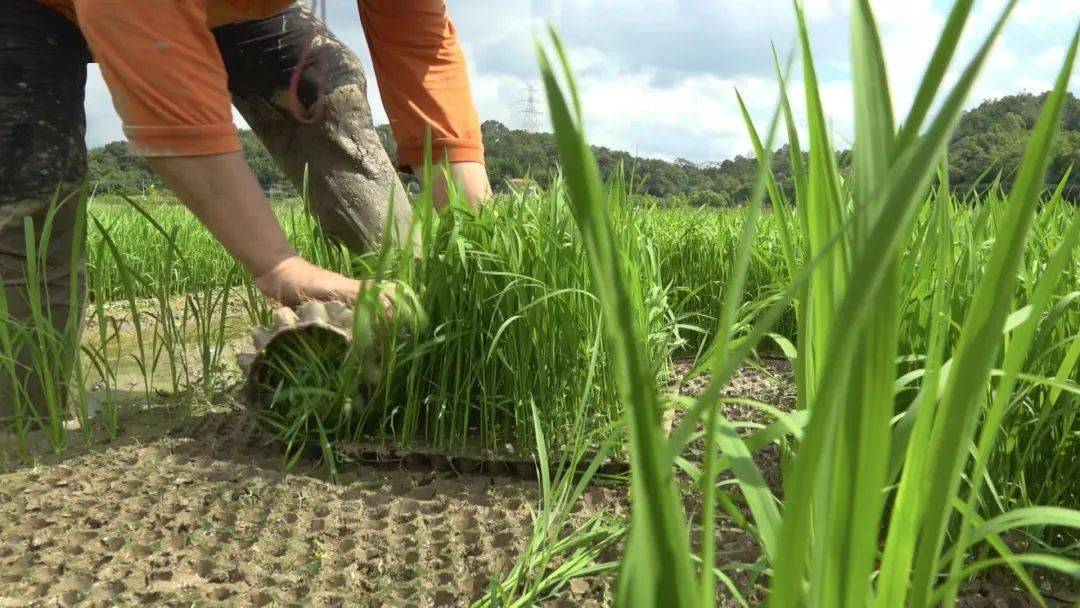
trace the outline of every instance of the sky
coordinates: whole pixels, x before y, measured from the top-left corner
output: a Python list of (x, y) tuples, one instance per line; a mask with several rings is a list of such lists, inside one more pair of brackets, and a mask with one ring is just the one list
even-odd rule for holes
[[(447, 0), (468, 61), (475, 101), (481, 120), (496, 119), (515, 129), (525, 125), (521, 110), (529, 85), (539, 86), (534, 40), (553, 24), (569, 50), (586, 113), (586, 133), (590, 142), (643, 156), (709, 162), (751, 153), (751, 147), (734, 94), (738, 89), (763, 131), (778, 98), (770, 45), (785, 58), (795, 42), (794, 14), (790, 0)], [(970, 97), (968, 105), (1018, 92), (1040, 93), (1051, 88), (1080, 19), (1080, 0), (1020, 0)], [(904, 116), (951, 7), (952, 0), (879, 0), (872, 2), (881, 31), (896, 116)], [(849, 144), (853, 128), (852, 87), (849, 53), (849, 0), (803, 0), (825, 108), (838, 146)], [(88, 144), (94, 146), (122, 138), (120, 124), (97, 66), (91, 66), (87, 91)], [(951, 84), (990, 29), (1007, 0), (978, 0), (971, 15), (955, 65), (946, 78)], [(370, 62), (354, 1), (329, 0), (328, 26), (362, 57), (370, 72)], [(376, 123), (387, 122), (373, 76), (368, 87)], [(789, 91), (796, 106), (801, 106), (801, 78), (792, 77)], [(1080, 96), (1080, 75), (1073, 74), (1072, 92)], [(546, 114), (538, 118), (541, 130), (549, 129)], [(543, 110), (542, 89), (537, 97)]]

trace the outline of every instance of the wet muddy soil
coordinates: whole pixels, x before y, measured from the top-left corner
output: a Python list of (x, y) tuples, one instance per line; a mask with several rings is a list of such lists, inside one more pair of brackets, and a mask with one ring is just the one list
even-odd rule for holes
[[(316, 462), (305, 462), (284, 474), (280, 452), (234, 403), (193, 408), (178, 398), (151, 406), (124, 409), (121, 435), (110, 442), (99, 437), (92, 449), (80, 445), (77, 434), (71, 434), (72, 447), (59, 456), (38, 447), (29, 459), (12, 453), (10, 438), (0, 437), (0, 607), (29, 606), (465, 606), (486, 593), (492, 577), (510, 569), (533, 531), (532, 514), (540, 499), (537, 482), (518, 475), (463, 474), (390, 464), (352, 466), (335, 485)], [(739, 371), (727, 390), (729, 394), (785, 405), (790, 395), (783, 364)], [(609, 605), (613, 580), (611, 575), (577, 579), (540, 603), (549, 607)], [(615, 483), (589, 488), (575, 516), (583, 519), (600, 512), (625, 519), (629, 513), (626, 486)], [(759, 556), (752, 538), (732, 524), (721, 521), (718, 542), (724, 558), (750, 564)], [(987, 583), (968, 589), (964, 606), (1032, 605), (1010, 586)], [(763, 581), (740, 575), (735, 581), (752, 602), (761, 598)], [(690, 396), (701, 390), (703, 381), (677, 381), (672, 388)], [(780, 457), (774, 453), (761, 461), (771, 482)], [(757, 413), (730, 406), (728, 416), (753, 420)], [(687, 496), (688, 510), (694, 511), (695, 497)]]
[[(490, 576), (508, 570), (532, 532), (530, 509), (539, 500), (537, 482), (509, 477), (468, 476), (381, 467), (357, 467), (333, 485), (314, 464), (282, 474), (280, 456), (267, 446), (259, 430), (243, 421), (243, 414), (229, 408), (201, 413), (181, 421), (179, 408), (162, 406), (127, 415), (125, 435), (110, 445), (43, 458), (31, 466), (12, 464), (0, 480), (0, 606), (110, 605), (363, 606), (461, 606), (486, 592)], [(625, 495), (620, 487), (596, 487), (583, 504), (583, 515), (601, 510), (625, 515)], [(582, 601), (605, 595), (605, 588), (592, 589), (575, 586)]]

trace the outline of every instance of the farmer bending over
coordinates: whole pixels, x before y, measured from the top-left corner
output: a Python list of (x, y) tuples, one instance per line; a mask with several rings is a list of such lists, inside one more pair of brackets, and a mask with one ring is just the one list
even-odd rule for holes
[[(69, 314), (70, 266), (79, 191), (86, 176), (84, 93), (88, 61), (98, 62), (131, 145), (250, 274), (263, 294), (286, 305), (305, 298), (355, 298), (361, 283), (307, 263), (288, 242), (245, 159), (230, 115), (233, 103), (298, 189), (308, 164), (311, 207), (326, 232), (357, 252), (379, 246), (392, 199), (395, 229), (401, 237), (411, 221), (408, 199), (373, 127), (361, 62), (306, 6), (286, 0), (7, 0), (0, 16), (0, 273), (12, 318), (30, 318), (25, 296), (26, 245), (23, 218), (31, 218), (39, 236), (52, 200), (59, 202), (46, 253), (47, 300), (54, 324), (63, 328)], [(463, 56), (442, 0), (359, 0), (360, 14), (397, 144), (399, 168), (419, 174), (426, 132), (429, 125), (435, 162), (447, 159), (460, 190), (473, 202), (490, 194), (478, 121), (471, 99)], [(0, 422), (10, 415), (10, 391), (0, 379)], [(295, 92), (298, 103), (290, 103), (290, 81), (301, 59), (305, 60)]]

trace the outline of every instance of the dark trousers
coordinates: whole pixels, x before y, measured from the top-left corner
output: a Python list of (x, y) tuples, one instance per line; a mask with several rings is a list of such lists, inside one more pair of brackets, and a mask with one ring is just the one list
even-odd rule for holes
[[(309, 124), (296, 120), (288, 107), (288, 85), (294, 69), (314, 32), (326, 33), (316, 16), (301, 4), (269, 19), (228, 24), (213, 30), (228, 74), (233, 103), (295, 186), (301, 188), (305, 167), (309, 167), (310, 204), (325, 231), (357, 252), (378, 247), (392, 200), (396, 235), (402, 238), (411, 221), (407, 197), (374, 129), (366, 94), (366, 79), (358, 57), (333, 35), (318, 35), (299, 87), (299, 99), (306, 108), (317, 100), (320, 80), (327, 88), (319, 121)], [(30, 318), (25, 299), (26, 243), (23, 224), (30, 217), (39, 233), (52, 204), (59, 205), (52, 222), (44, 274), (53, 323), (62, 328), (67, 322), (70, 286), (83, 283), (80, 277), (71, 277), (71, 254), (78, 209), (77, 201), (86, 173), (84, 93), (90, 52), (78, 28), (66, 18), (32, 0), (8, 0), (0, 14), (0, 273), (12, 319)], [(11, 398), (0, 376), (0, 423), (11, 414)]]

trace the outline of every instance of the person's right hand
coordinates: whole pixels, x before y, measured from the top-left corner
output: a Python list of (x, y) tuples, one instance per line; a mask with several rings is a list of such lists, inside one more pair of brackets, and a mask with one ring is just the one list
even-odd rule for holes
[(299, 256), (293, 256), (285, 259), (263, 274), (253, 277), (257, 287), (266, 297), (283, 306), (294, 306), (308, 300), (317, 300), (324, 301), (337, 300), (352, 304), (356, 301), (363, 283), (334, 272), (326, 270), (308, 262)]
[[(492, 189), (485, 165), (479, 162), (468, 161), (450, 162), (449, 178), (454, 182), (455, 188), (459, 195), (471, 206), (475, 208), (480, 206), (492, 198)], [(433, 202), (436, 209), (441, 210), (445, 208), (449, 201), (448, 186), (446, 176), (441, 166), (437, 165), (433, 169)], [(413, 174), (423, 181), (425, 178), (423, 165), (413, 165), (411, 169)]]

